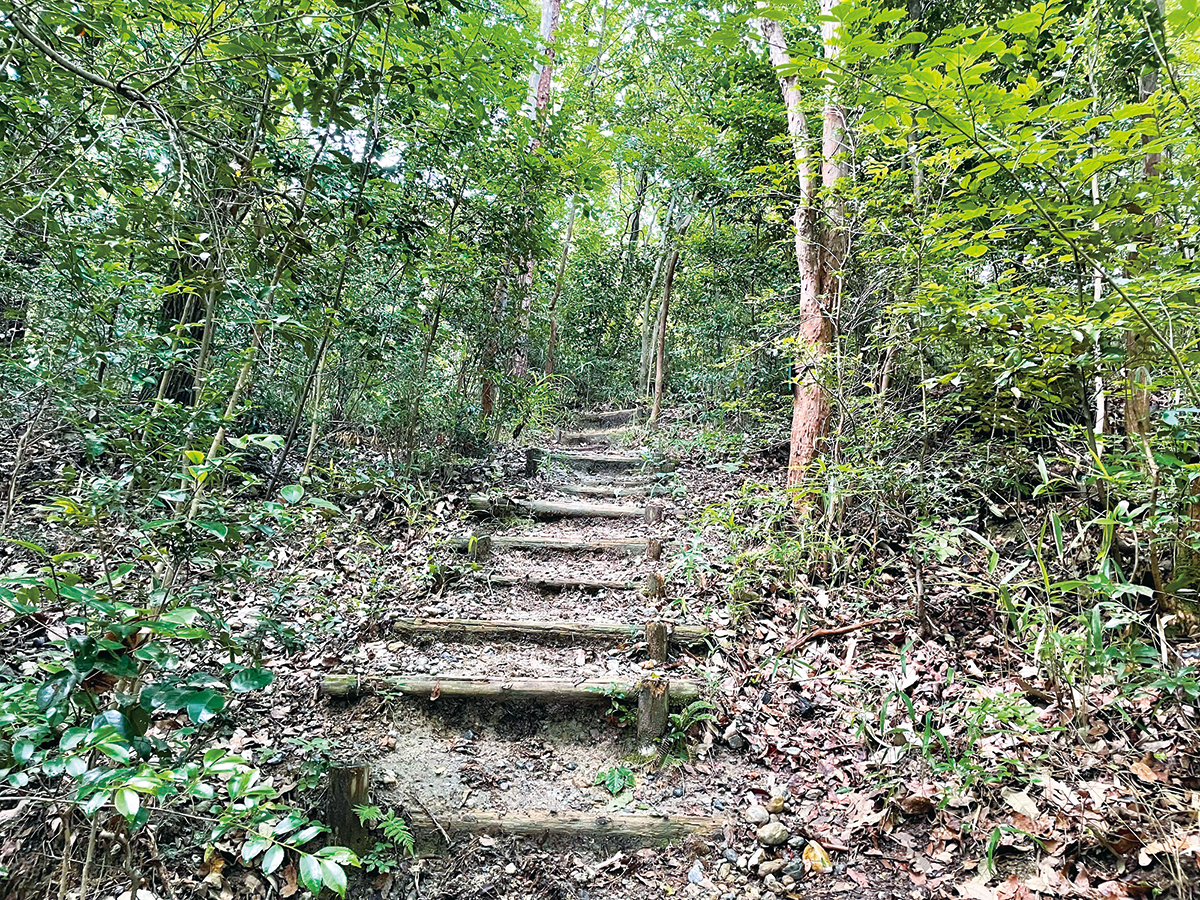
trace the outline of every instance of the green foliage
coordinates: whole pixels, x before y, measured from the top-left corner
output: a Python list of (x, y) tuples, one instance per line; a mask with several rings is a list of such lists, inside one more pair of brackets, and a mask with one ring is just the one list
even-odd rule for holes
[(363, 859), (363, 865), (371, 870), (382, 872), (392, 871), (398, 863), (398, 857), (411, 857), (415, 855), (415, 840), (408, 823), (393, 810), (382, 811), (378, 806), (365, 805), (356, 807), (354, 811), (363, 824), (380, 827), (387, 841), (376, 842), (373, 851)]
[(658, 761), (659, 768), (684, 764), (691, 759), (690, 736), (695, 727), (703, 723), (715, 721), (712, 703), (702, 699), (694, 701), (680, 711), (669, 714), (667, 728), (660, 742)]
[(614, 797), (627, 789), (633, 788), (636, 783), (633, 771), (624, 765), (598, 770), (593, 784), (602, 786)]

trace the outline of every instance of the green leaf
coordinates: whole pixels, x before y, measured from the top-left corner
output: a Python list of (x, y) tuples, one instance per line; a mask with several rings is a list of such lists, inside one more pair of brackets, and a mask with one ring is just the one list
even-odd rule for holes
[(256, 834), (251, 834), (245, 841), (241, 850), (241, 859), (245, 862), (249, 862), (270, 846), (278, 846), (276, 845), (270, 845), (267, 840)]
[(94, 814), (111, 800), (111, 795), (107, 792), (102, 791), (90, 796), (83, 806), (83, 811), (86, 816), (90, 816)]
[(976, 258), (983, 256), (988, 252), (988, 248), (984, 245), (976, 244), (967, 247), (962, 250), (963, 253), (969, 257)]
[(187, 713), (194, 724), (202, 724), (211, 719), (224, 708), (224, 697), (211, 689), (190, 694), (187, 706)]
[(115, 793), (114, 800), (114, 804), (118, 812), (127, 818), (132, 818), (137, 815), (140, 805), (140, 797), (137, 792), (127, 788), (122, 788)]
[(269, 670), (261, 668), (239, 670), (231, 679), (230, 686), (234, 692), (243, 693), (261, 689), (269, 685), (273, 680), (273, 673)]
[(298, 846), (305, 844), (327, 829), (324, 825), (318, 824), (313, 824), (299, 832), (292, 838), (292, 842)]
[(281, 488), (280, 493), (283, 499), (290, 504), (298, 503), (304, 496), (304, 488), (299, 485), (289, 485)]
[(324, 878), (321, 861), (311, 854), (302, 854), (299, 871), (300, 883), (316, 897), (324, 883)]
[(20, 764), (26, 764), (31, 759), (36, 748), (32, 741), (26, 739), (22, 739), (15, 742), (12, 749), (12, 753), (15, 760)]
[(325, 886), (333, 890), (340, 896), (345, 897), (347, 889), (347, 880), (345, 872), (339, 864), (330, 860), (320, 860), (320, 866)]
[(214, 535), (223, 541), (228, 537), (229, 530), (228, 526), (219, 523), (211, 522), (198, 522), (194, 523), (200, 528)]
[(282, 846), (278, 844), (274, 844), (265, 852), (261, 865), (262, 870), (265, 875), (269, 875), (279, 868), (284, 858), (284, 850)]

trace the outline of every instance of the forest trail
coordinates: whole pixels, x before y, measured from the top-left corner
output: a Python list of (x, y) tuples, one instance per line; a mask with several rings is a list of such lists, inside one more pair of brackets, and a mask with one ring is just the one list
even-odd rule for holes
[[(470, 497), (472, 530), (444, 542), (438, 554), (439, 586), (420, 608), (396, 615), (386, 624), (396, 638), (368, 669), (325, 676), (321, 692), (332, 699), (369, 694), (391, 696), (390, 753), (370, 761), (374, 802), (403, 807), (425, 853), (453, 857), (450, 870), (437, 879), (440, 891), (478, 891), (491, 879), (510, 880), (521, 870), (546, 893), (580, 890), (613, 860), (612, 852), (690, 841), (720, 864), (722, 837), (731, 831), (737, 800), (730, 789), (688, 783), (664, 757), (711, 750), (715, 733), (703, 714), (707, 700), (680, 719), (680, 710), (709, 693), (702, 669), (710, 625), (684, 603), (672, 603), (669, 591), (674, 547), (686, 517), (686, 492), (675, 477), (673, 463), (629, 445), (624, 425), (635, 411), (601, 417), (526, 453), (524, 472), (492, 493)], [(497, 846), (497, 838), (511, 841), (505, 862), (467, 866), (461, 861)], [(567, 853), (567, 864), (520, 866), (534, 847)], [(652, 881), (605, 890), (605, 896), (645, 897)], [(561, 875), (570, 885), (548, 885)]]

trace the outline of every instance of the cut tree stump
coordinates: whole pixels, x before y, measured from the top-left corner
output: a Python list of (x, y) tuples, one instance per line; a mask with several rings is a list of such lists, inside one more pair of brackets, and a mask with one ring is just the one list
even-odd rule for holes
[(648, 573), (645, 577), (642, 589), (643, 594), (647, 597), (653, 599), (660, 599), (665, 596), (665, 583), (663, 577), (656, 573)]
[(661, 845), (695, 834), (718, 836), (723, 833), (727, 820), (698, 816), (677, 816), (619, 813), (598, 814), (566, 810), (555, 812), (509, 813), (469, 810), (431, 810), (405, 808), (417, 833), (440, 835), (442, 830), (452, 834), (471, 834), (486, 833), (530, 837), (548, 836), (592, 839), (605, 842), (637, 846)]
[(572, 468), (589, 470), (606, 469), (644, 470), (651, 472), (672, 472), (675, 468), (674, 461), (648, 458), (640, 455), (614, 453), (535, 450), (527, 452), (526, 463), (526, 474), (530, 475), (530, 468), (548, 460)]
[(667, 679), (652, 676), (643, 681), (639, 690), (637, 724), (637, 736), (644, 753), (655, 744), (666, 730), (671, 690)]
[(522, 500), (506, 497), (492, 497), (485, 495), (475, 495), (469, 498), (469, 507), (472, 511), (496, 517), (509, 515), (522, 516), (539, 519), (576, 518), (644, 518), (645, 512), (643, 507), (598, 503), (540, 500)]
[(371, 848), (371, 837), (368, 829), (361, 821), (355, 811), (355, 807), (369, 805), (369, 767), (365, 764), (331, 765), (328, 774), (328, 795), (326, 805), (326, 823), (330, 828), (336, 845), (348, 847), (357, 854), (362, 854)]
[(649, 659), (660, 664), (666, 662), (668, 653), (668, 645), (671, 635), (671, 631), (667, 623), (659, 621), (647, 623), (645, 630), (645, 638), (647, 645), (647, 654)]
[[(321, 694), (332, 697), (353, 697), (364, 693), (391, 692), (436, 699), (441, 697), (480, 700), (527, 700), (570, 703), (605, 702), (614, 697), (636, 697), (640, 688), (640, 682), (599, 679), (576, 681), (568, 679), (514, 679), (419, 675), (409, 676), (361, 676), (350, 674), (331, 674), (322, 679)], [(673, 704), (685, 705), (700, 698), (700, 683), (691, 681), (673, 681), (668, 699)]]
[[(455, 619), (451, 618), (402, 618), (393, 621), (390, 626), (396, 633), (440, 635), (453, 634), (469, 636), (506, 637), (576, 640), (619, 640), (638, 639), (643, 629), (637, 625), (621, 623), (559, 621)], [(649, 640), (651, 626), (661, 628), (663, 642), (672, 641), (681, 645), (694, 645), (704, 642), (709, 631), (701, 626), (677, 625), (657, 621), (646, 627), (646, 635)]]
[(458, 539), (452, 544), (457, 551), (472, 554), (474, 558), (483, 558), (487, 553), (503, 550), (573, 552), (614, 552), (632, 555), (644, 553), (652, 559), (658, 559), (662, 550), (662, 539), (578, 539), (524, 535), (498, 536), (476, 535), (473, 551), (470, 538)]
[(503, 573), (490, 573), (485, 576), (489, 584), (506, 586), (525, 585), (541, 590), (560, 590), (575, 589), (592, 592), (604, 590), (635, 590), (644, 586), (634, 582), (591, 578), (579, 578), (549, 573), (530, 572), (521, 574)]

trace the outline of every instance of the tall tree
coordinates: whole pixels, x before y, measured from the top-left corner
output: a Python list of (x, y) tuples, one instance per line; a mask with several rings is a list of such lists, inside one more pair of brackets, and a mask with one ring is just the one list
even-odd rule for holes
[[(826, 88), (820, 162), (820, 194), (810, 143), (808, 124), (802, 108), (802, 97), (781, 24), (776, 19), (760, 18), (759, 28), (767, 46), (770, 59), (779, 73), (779, 82), (787, 113), (788, 129), (799, 188), (799, 199), (794, 213), (795, 247), (799, 273), (798, 327), (787, 483), (795, 491), (822, 450), (832, 410), (823, 379), (834, 336), (834, 315), (840, 300), (843, 270), (848, 245), (843, 202), (838, 191), (838, 181), (844, 175), (845, 111), (836, 100), (832, 87)], [(832, 0), (822, 0), (822, 34), (826, 58), (837, 59), (837, 24), (831, 20)], [(804, 503), (797, 491), (793, 501), (799, 506)]]

